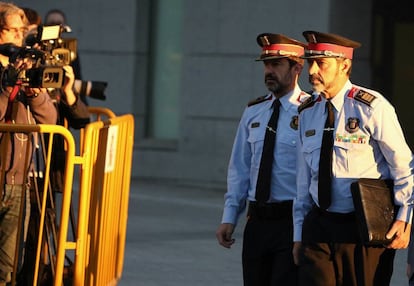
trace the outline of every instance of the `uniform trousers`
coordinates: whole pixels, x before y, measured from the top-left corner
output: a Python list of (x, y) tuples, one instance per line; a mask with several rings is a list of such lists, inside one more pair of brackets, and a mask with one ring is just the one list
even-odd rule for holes
[(302, 233), (302, 248), (300, 254), (299, 281), (299, 285), (304, 286), (389, 286), (393, 270), (393, 262), (395, 255), (395, 250), (386, 248), (382, 246), (367, 246), (361, 243), (354, 213), (345, 214), (331, 213), (315, 208), (304, 218)]
[(261, 212), (259, 208), (252, 209), (250, 206), (247, 222), (244, 231), (242, 259), (244, 286), (274, 286), (278, 285), (283, 286), (297, 286), (297, 267), (293, 261), (292, 249), (293, 245), (293, 226), (292, 219), (291, 202), (278, 207), (278, 204), (272, 204), (270, 212)]

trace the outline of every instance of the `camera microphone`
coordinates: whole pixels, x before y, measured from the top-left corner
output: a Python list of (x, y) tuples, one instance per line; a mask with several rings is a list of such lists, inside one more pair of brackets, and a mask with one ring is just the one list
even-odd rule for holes
[(68, 33), (72, 32), (72, 28), (68, 25), (62, 25), (62, 32), (67, 32)]

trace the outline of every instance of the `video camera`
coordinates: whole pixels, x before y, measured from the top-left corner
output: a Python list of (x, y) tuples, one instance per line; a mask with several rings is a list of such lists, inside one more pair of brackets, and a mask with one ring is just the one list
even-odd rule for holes
[[(63, 66), (70, 64), (76, 54), (76, 39), (71, 39), (67, 40), (60, 37), (63, 28), (58, 24), (53, 26), (39, 26), (37, 32), (28, 35), (25, 40), (25, 47), (19, 47), (12, 44), (6, 44), (0, 45), (0, 53), (9, 57), (9, 64), (4, 73), (2, 79), (2, 84), (8, 86), (12, 86), (18, 83), (24, 86), (33, 87), (54, 88), (58, 88), (62, 87), (64, 76)], [(33, 63), (33, 67), (29, 69), (22, 69), (16, 68), (15, 63), (20, 59), (30, 59)]]
[[(61, 37), (62, 32), (70, 32), (70, 27), (59, 25), (53, 25), (51, 26), (39, 26), (36, 32), (27, 34), (24, 43), (24, 47), (19, 47), (12, 44), (6, 44), (0, 45), (0, 54), (9, 57), (9, 65), (2, 75), (0, 83), (4, 86), (13, 86), (18, 83), (26, 87), (61, 88), (65, 77), (63, 66), (71, 64), (77, 57), (77, 40), (73, 38)], [(107, 82), (99, 81), (84, 81), (76, 79), (74, 86), (74, 91), (82, 95), (105, 101), (106, 97), (104, 93), (107, 86)], [(34, 63), (32, 68), (28, 69), (19, 69), (14, 66), (18, 59), (29, 59)]]

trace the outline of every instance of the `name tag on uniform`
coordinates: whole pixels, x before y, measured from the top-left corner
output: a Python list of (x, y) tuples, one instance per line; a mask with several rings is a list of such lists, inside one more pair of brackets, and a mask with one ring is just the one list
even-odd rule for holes
[(251, 124), (251, 128), (256, 128), (260, 126), (260, 122), (254, 122)]
[(315, 129), (313, 129), (305, 131), (305, 137), (307, 137), (314, 136), (316, 132), (315, 133)]

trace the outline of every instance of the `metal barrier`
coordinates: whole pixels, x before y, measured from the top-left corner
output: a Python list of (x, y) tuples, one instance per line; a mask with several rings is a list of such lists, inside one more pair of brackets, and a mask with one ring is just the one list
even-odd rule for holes
[(81, 189), (79, 202), (78, 225), (77, 231), (78, 244), (75, 261), (74, 285), (113, 285), (121, 277), (123, 265), (126, 236), (129, 194), (134, 134), (134, 121), (132, 115), (124, 115), (103, 121), (99, 121), (89, 124), (85, 130), (83, 157), (85, 161), (81, 174)]
[[(63, 136), (67, 149), (65, 159), (65, 165), (64, 186), (59, 216), (60, 217), (59, 228), (56, 239), (57, 243), (61, 249), (61, 254), (50, 260), (53, 271), (51, 272), (56, 273), (55, 278), (55, 286), (62, 285), (64, 262), (63, 251), (69, 249), (76, 249), (76, 242), (66, 241), (69, 218), (69, 212), (71, 200), (74, 165), (79, 161), (75, 154), (75, 142), (69, 130), (61, 126), (55, 125), (44, 125), (0, 124), (0, 133), (4, 136), (15, 136), (15, 134), (25, 134), (29, 137), (34, 138), (38, 137), (38, 134), (48, 134), (50, 139), (47, 148), (43, 154), (45, 159), (45, 174), (50, 174), (50, 164), (52, 156), (52, 146), (55, 136)], [(38, 242), (36, 250), (36, 261), (34, 267), (34, 272), (33, 285), (37, 285), (41, 252), (43, 248), (45, 226), (47, 223), (47, 198), (49, 183), (49, 176), (45, 176), (39, 208), (40, 214), (39, 219), (40, 226), (38, 232)], [(2, 148), (0, 155), (3, 159), (8, 151), (7, 148)], [(16, 283), (16, 272), (13, 273), (12, 286)], [(28, 150), (31, 150), (31, 144), (27, 144)], [(51, 258), (54, 253), (49, 253)], [(26, 155), (31, 157), (31, 154)], [(4, 176), (4, 171), (1, 175)]]
[[(92, 113), (102, 117), (97, 117), (95, 122), (89, 123), (83, 131), (81, 138), (80, 154), (76, 156), (76, 145), (72, 134), (64, 127), (56, 125), (32, 125), (0, 124), (0, 134), (11, 134), (18, 133), (47, 135), (48, 139), (43, 151), (45, 174), (39, 201), (39, 225), (36, 252), (36, 259), (33, 276), (33, 285), (39, 285), (39, 271), (41, 263), (46, 264), (53, 276), (53, 285), (57, 286), (64, 285), (116, 285), (122, 274), (125, 247), (131, 170), (134, 135), (134, 120), (132, 115), (115, 116), (111, 111), (99, 108), (90, 108)], [(53, 141), (56, 136), (63, 136), (66, 148), (65, 157), (64, 186), (58, 203), (50, 186), (50, 165), (53, 155)], [(76, 165), (79, 169), (79, 197), (77, 202), (73, 202), (73, 182)], [(74, 204), (77, 208), (77, 213), (73, 227), (77, 229), (70, 238), (68, 231), (71, 218), (71, 208)], [(52, 208), (54, 213), (49, 215)]]

